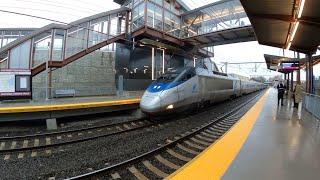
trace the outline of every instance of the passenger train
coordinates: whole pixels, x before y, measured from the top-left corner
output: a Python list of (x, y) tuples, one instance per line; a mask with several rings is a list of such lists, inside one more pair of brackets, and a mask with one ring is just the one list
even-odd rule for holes
[(151, 84), (144, 93), (140, 102), (140, 107), (143, 112), (150, 115), (157, 115), (166, 114), (172, 112), (179, 112), (189, 108), (200, 107), (205, 104), (221, 102), (228, 99), (233, 98), (256, 91), (263, 89), (266, 86), (262, 83), (246, 80), (242, 80), (238, 77), (234, 77), (217, 71), (213, 71), (203, 68), (185, 67), (168, 72), (164, 74)]

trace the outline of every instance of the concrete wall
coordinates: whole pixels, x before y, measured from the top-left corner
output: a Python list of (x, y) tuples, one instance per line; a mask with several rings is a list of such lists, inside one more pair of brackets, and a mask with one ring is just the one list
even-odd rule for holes
[[(62, 68), (54, 70), (52, 73), (52, 96), (55, 96), (55, 89), (74, 89), (76, 92), (76, 96), (86, 96), (107, 95), (111, 95), (116, 94), (115, 79), (115, 52), (106, 52), (96, 51)], [(33, 78), (33, 100), (38, 101), (45, 99), (45, 92), (46, 74), (47, 73), (43, 72)]]

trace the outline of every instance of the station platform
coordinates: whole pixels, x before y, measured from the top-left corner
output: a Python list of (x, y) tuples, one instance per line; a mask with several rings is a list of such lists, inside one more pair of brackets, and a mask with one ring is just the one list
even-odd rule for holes
[[(226, 134), (191, 161), (171, 175), (168, 179), (222, 179), (226, 180), (233, 179), (241, 180), (258, 179), (286, 179), (290, 180), (311, 179), (309, 180), (319, 179), (320, 173), (320, 135), (319, 120), (306, 115), (301, 109), (293, 109), (291, 100), (286, 100), (284, 106), (277, 106), (277, 90), (270, 87), (262, 97)], [(318, 124), (317, 128), (314, 124)]]
[(32, 101), (20, 102), (6, 102), (0, 103), (0, 122), (7, 121), (27, 120), (42, 119), (55, 118), (71, 116), (105, 112), (130, 109), (138, 107), (143, 92), (139, 91), (135, 92), (127, 93), (122, 96), (102, 96), (82, 97), (60, 98), (56, 98), (45, 101), (37, 102)]

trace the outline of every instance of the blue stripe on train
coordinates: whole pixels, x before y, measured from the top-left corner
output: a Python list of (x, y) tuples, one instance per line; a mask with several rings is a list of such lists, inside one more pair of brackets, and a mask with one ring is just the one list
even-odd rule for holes
[(169, 89), (170, 89), (179, 85), (183, 83), (184, 82), (180, 81), (178, 82), (172, 82), (168, 83), (158, 82), (153, 82), (147, 89), (148, 92), (154, 93)]

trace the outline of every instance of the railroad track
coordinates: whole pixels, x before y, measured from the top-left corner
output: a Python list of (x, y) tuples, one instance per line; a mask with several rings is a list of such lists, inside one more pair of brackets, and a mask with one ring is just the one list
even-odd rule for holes
[[(65, 145), (87, 141), (99, 138), (113, 135), (131, 131), (151, 126), (154, 123), (144, 118), (122, 122), (102, 125), (98, 125), (84, 128), (62, 131), (46, 133), (35, 134), (18, 136), (6, 137), (0, 137), (0, 154), (7, 153), (12, 153), (26, 151), (32, 151), (41, 149), (45, 149)], [(35, 156), (36, 152), (32, 152), (31, 156)]]
[(246, 102), (238, 106), (231, 111), (218, 116), (211, 121), (191, 130), (181, 135), (175, 137), (171, 140), (167, 140), (166, 144), (162, 145), (143, 154), (119, 163), (73, 177), (67, 179), (111, 179), (119, 179), (124, 178), (128, 179), (132, 178), (145, 179), (154, 179), (165, 178), (200, 153), (218, 139), (234, 125), (247, 111), (250, 108), (249, 103), (258, 97), (260, 93)]

